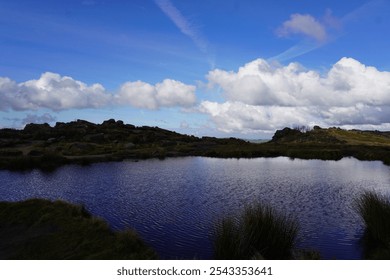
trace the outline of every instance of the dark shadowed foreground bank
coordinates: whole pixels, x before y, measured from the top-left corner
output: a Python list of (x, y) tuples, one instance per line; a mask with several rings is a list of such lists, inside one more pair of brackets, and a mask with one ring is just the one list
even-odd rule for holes
[[(117, 259), (157, 259), (156, 253), (150, 248), (144, 244), (134, 231), (130, 230), (115, 232), (111, 230), (106, 222), (92, 216), (81, 206), (75, 205), (62, 201), (52, 201), (40, 199), (31, 199), (26, 201), (16, 202), (0, 202), (0, 259)], [(214, 258), (222, 259), (320, 259), (320, 253), (309, 249), (297, 250), (295, 245), (299, 228), (297, 220), (276, 211), (267, 205), (256, 204), (246, 207), (243, 213), (237, 216), (226, 217), (217, 225), (214, 237)], [(366, 259), (390, 259), (390, 202), (388, 198), (373, 192), (365, 192), (355, 200), (355, 207), (365, 224), (365, 235), (361, 238), (364, 245)]]
[(39, 199), (33, 199), (20, 202), (0, 202), (0, 259), (155, 259), (156, 255), (153, 250), (146, 246), (138, 236), (132, 231), (113, 232), (103, 220), (93, 217), (81, 206), (74, 205), (61, 201), (51, 201)]

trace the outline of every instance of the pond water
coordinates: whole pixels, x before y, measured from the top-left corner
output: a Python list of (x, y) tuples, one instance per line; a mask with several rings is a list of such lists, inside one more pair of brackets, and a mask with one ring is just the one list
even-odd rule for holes
[(132, 162), (100, 163), (85, 167), (73, 165), (64, 166), (51, 173), (46, 173), (36, 170), (20, 173), (0, 170), (0, 200), (17, 201), (33, 197), (64, 200), (85, 205), (90, 212), (107, 220), (113, 229), (135, 228), (144, 240), (158, 252), (161, 258), (170, 259), (212, 259), (212, 231), (216, 221), (227, 215), (238, 213), (247, 205), (259, 201), (270, 205), (280, 212), (293, 215), (298, 219), (300, 226), (298, 247), (318, 250), (324, 259), (358, 259), (362, 257), (362, 250), (359, 241), (363, 233), (363, 224), (352, 207), (353, 200), (365, 190), (373, 190), (385, 194), (390, 194), (390, 168), (377, 161), (365, 162), (350, 158), (345, 158), (339, 161), (303, 160), (292, 160), (288, 158), (223, 159), (195, 157), (161, 159)]

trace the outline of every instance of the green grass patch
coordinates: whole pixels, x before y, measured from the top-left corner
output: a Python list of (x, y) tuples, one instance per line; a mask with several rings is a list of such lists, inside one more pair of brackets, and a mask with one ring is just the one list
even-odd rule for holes
[(375, 132), (369, 131), (364, 132), (360, 131), (355, 131), (336, 129), (329, 129), (328, 132), (331, 135), (336, 137), (341, 140), (345, 141), (347, 144), (352, 145), (383, 146), (390, 146), (390, 139), (387, 137), (383, 135), (374, 133)]
[(82, 206), (74, 205), (61, 201), (51, 201), (40, 199), (33, 199), (20, 202), (0, 202), (0, 259), (153, 259), (157, 256), (151, 249), (144, 244), (134, 231), (113, 232), (105, 221), (90, 215)]
[(290, 259), (293, 257), (293, 250), (297, 236), (298, 230), (298, 223), (293, 219), (277, 212), (272, 208), (266, 205), (257, 204), (253, 206), (246, 207), (242, 214), (237, 217), (229, 217), (222, 220), (216, 227), (214, 238), (214, 258), (219, 259)]

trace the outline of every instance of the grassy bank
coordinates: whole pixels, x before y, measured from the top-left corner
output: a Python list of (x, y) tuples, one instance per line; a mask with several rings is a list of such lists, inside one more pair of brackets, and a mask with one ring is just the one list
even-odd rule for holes
[(33, 199), (20, 202), (0, 202), (0, 259), (155, 259), (156, 255), (150, 248), (145, 245), (135, 232), (130, 230), (119, 232), (112, 232), (106, 222), (90, 215), (83, 207), (70, 204), (63, 201), (51, 201), (40, 199)]
[(338, 160), (344, 157), (354, 157), (360, 160), (381, 160), (386, 164), (390, 164), (390, 132), (346, 130), (335, 128), (323, 129), (315, 126), (312, 130), (301, 131), (296, 129), (285, 128), (276, 131), (271, 141), (263, 143), (252, 143), (244, 140), (233, 138), (198, 137), (185, 135), (155, 127), (139, 127), (110, 119), (100, 124), (96, 124), (81, 120), (65, 123), (58, 123), (53, 127), (47, 124), (28, 124), (23, 130), (9, 129), (0, 129), (0, 169), (23, 170), (37, 168), (49, 171), (67, 163), (84, 164), (106, 161), (118, 161), (126, 159), (138, 159), (175, 157), (182, 156), (199, 156), (229, 158), (242, 158), (286, 156), (292, 158), (334, 160)]
[(216, 228), (214, 239), (214, 257), (217, 259), (290, 259), (293, 257), (293, 250), (298, 231), (298, 225), (296, 221), (284, 215), (277, 213), (273, 208), (259, 204), (245, 208), (244, 212), (237, 217), (231, 217), (223, 219)]
[(390, 259), (390, 201), (387, 197), (371, 192), (365, 192), (361, 197), (356, 200), (355, 206), (365, 225), (365, 233), (363, 241), (365, 252), (365, 259)]

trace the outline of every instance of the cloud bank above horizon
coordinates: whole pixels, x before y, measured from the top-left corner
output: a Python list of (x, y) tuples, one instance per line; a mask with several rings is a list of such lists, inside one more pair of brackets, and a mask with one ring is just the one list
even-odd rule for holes
[[(263, 132), (271, 132), (286, 126), (301, 125), (342, 126), (361, 128), (390, 129), (390, 72), (381, 71), (374, 67), (366, 65), (352, 58), (344, 57), (337, 62), (325, 73), (307, 69), (296, 62), (285, 65), (270, 63), (263, 59), (257, 59), (242, 66), (236, 71), (217, 69), (209, 71), (206, 76), (206, 87), (186, 84), (176, 80), (166, 79), (153, 85), (143, 81), (131, 81), (123, 83), (116, 92), (109, 92), (100, 84), (88, 85), (73, 78), (49, 72), (43, 73), (39, 79), (17, 83), (7, 77), (0, 77), (0, 111), (27, 111), (32, 112), (42, 109), (46, 109), (56, 112), (65, 110), (89, 108), (95, 109), (107, 107), (130, 107), (149, 110), (174, 107), (185, 108), (186, 114), (205, 114), (213, 126), (221, 132), (245, 134)], [(221, 90), (222, 101), (211, 101), (217, 89)], [(204, 91), (205, 98), (199, 99), (200, 91)]]
[(168, 79), (154, 85), (141, 81), (125, 82), (115, 93), (110, 93), (100, 84), (88, 85), (72, 78), (49, 72), (42, 74), (39, 79), (17, 83), (6, 77), (0, 78), (0, 111), (35, 111), (39, 109), (48, 109), (56, 112), (61, 110), (126, 106), (150, 110), (156, 110), (167, 107), (191, 108), (186, 114), (199, 113), (208, 115), (211, 122), (218, 130), (227, 133), (238, 133), (243, 134), (261, 132), (271, 132), (284, 126), (305, 125), (366, 127), (382, 129), (390, 129), (390, 72), (380, 71), (374, 67), (365, 65), (352, 58), (342, 58), (323, 75), (315, 71), (306, 69), (298, 63), (291, 63), (287, 65), (271, 64), (263, 59), (257, 59), (242, 66), (237, 71), (213, 70), (206, 75), (208, 94), (218, 87), (222, 90), (223, 101), (219, 102), (207, 100), (197, 101), (197, 93), (203, 88)]
[(369, 126), (375, 128), (389, 128), (390, 113), (390, 72), (380, 71), (374, 67), (366, 66), (353, 58), (342, 58), (330, 68), (328, 72), (322, 75), (316, 71), (306, 69), (298, 63), (291, 63), (286, 66), (270, 64), (263, 59), (258, 59), (248, 63), (239, 68), (237, 72), (216, 69), (208, 73), (209, 87), (222, 87), (225, 102), (221, 103), (206, 101), (201, 102), (200, 110), (209, 115), (219, 130), (230, 133), (234, 132), (249, 133), (257, 131), (273, 131), (285, 126), (302, 125), (343, 126)]

